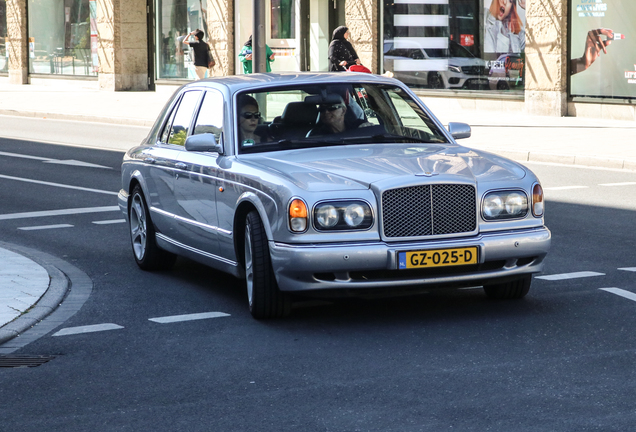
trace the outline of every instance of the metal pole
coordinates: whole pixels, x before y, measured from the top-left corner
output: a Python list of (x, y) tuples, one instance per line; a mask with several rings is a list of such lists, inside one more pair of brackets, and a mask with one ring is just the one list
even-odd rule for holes
[(265, 13), (265, 0), (253, 0), (253, 16), (252, 49), (252, 64), (254, 73), (262, 73), (266, 72), (267, 55), (266, 52), (265, 25), (266, 16)]

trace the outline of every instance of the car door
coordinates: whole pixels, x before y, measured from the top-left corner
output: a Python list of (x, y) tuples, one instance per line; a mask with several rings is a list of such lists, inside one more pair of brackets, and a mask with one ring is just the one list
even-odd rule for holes
[[(178, 176), (175, 180), (175, 196), (177, 197), (179, 234), (181, 241), (191, 247), (204, 252), (210, 257), (214, 259), (218, 258), (218, 220), (216, 198), (218, 193), (218, 162), (220, 155), (216, 152), (184, 151), (179, 154), (177, 166), (179, 170)], [(222, 93), (214, 89), (209, 89), (204, 92), (200, 107), (197, 113), (191, 135), (206, 133), (213, 133), (218, 143), (223, 141), (224, 113), (224, 99)]]
[(200, 97), (200, 91), (196, 92), (188, 91), (178, 96), (177, 101), (168, 115), (161, 131), (157, 136), (156, 142), (142, 152), (141, 157), (145, 164), (144, 178), (147, 190), (146, 198), (156, 229), (161, 233), (170, 237), (176, 234), (174, 219), (177, 209), (174, 193), (174, 181), (178, 156), (183, 149), (183, 144), (185, 140), (182, 136), (183, 123), (190, 121), (193, 109), (192, 100)]

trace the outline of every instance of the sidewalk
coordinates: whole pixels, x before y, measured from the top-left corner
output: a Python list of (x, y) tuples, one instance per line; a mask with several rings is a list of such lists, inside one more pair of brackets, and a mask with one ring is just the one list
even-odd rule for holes
[[(473, 130), (472, 138), (460, 141), (463, 145), (493, 152), (521, 161), (550, 162), (577, 165), (636, 170), (636, 147), (633, 143), (636, 136), (636, 122), (575, 117), (553, 117), (531, 116), (519, 111), (502, 112), (464, 109), (453, 99), (429, 98), (423, 97), (424, 102), (445, 125), (450, 121), (469, 123)], [(96, 81), (69, 82), (61, 80), (40, 80), (30, 85), (13, 85), (8, 83), (8, 78), (0, 77), (0, 115), (14, 115), (54, 119), (77, 120), (150, 127), (166, 102), (178, 86), (157, 86), (157, 92), (121, 92), (99, 91)]]
[[(557, 163), (631, 170), (636, 172), (636, 122), (570, 117), (549, 117), (529, 116), (522, 112), (475, 111), (463, 109), (451, 99), (422, 98), (444, 125), (451, 121), (469, 123), (472, 128), (472, 137), (460, 142), (464, 145), (501, 154), (516, 160)], [(22, 116), (150, 127), (166, 102), (178, 86), (158, 86), (157, 92), (111, 92), (98, 90), (96, 81), (82, 81), (70, 83), (60, 80), (40, 80), (30, 85), (11, 85), (6, 77), (0, 77), (0, 115)], [(22, 328), (30, 320), (24, 312), (29, 310), (49, 288), (49, 276), (44, 268), (28, 258), (0, 247), (0, 319), (0, 344), (18, 334), (14, 328)]]

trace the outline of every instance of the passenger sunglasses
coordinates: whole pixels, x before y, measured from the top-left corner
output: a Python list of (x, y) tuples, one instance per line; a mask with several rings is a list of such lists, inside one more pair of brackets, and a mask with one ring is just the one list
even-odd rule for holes
[(330, 105), (320, 106), (319, 111), (322, 112), (327, 111), (332, 112), (343, 107), (344, 106), (340, 104), (336, 104), (334, 105)]
[(258, 119), (261, 117), (261, 113), (259, 112), (245, 112), (241, 114), (242, 117), (246, 119), (250, 119), (255, 118), (253, 119)]

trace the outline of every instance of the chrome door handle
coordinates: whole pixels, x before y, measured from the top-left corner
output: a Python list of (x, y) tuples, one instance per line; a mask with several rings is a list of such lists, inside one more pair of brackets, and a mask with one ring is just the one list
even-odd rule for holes
[(151, 157), (146, 157), (145, 159), (144, 157), (144, 162), (151, 164), (155, 163), (156, 161), (157, 160)]
[(187, 164), (179, 162), (180, 163), (176, 163), (175, 166), (177, 169), (186, 170), (187, 168)]

